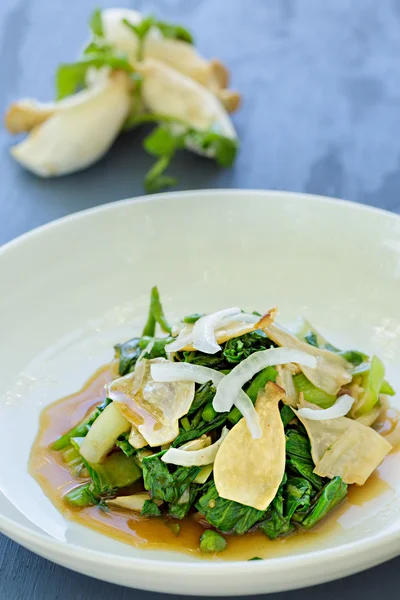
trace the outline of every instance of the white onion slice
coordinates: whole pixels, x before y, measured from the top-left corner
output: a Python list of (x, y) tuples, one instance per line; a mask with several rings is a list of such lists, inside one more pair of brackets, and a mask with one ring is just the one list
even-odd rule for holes
[(239, 410), (246, 421), (249, 430), (253, 439), (258, 439), (262, 437), (262, 430), (260, 424), (259, 417), (251, 400), (247, 394), (241, 389), (234, 402), (234, 404)]
[[(199, 384), (203, 384), (211, 380), (216, 389), (220, 383), (226, 376), (218, 371), (210, 368), (188, 363), (179, 363), (166, 362), (152, 364), (151, 369), (151, 375), (155, 382), (193, 381)], [(250, 399), (244, 391), (240, 389), (231, 405), (234, 404), (240, 411), (245, 419), (250, 432), (254, 439), (260, 438), (262, 434), (258, 416), (254, 406)], [(220, 413), (225, 411), (216, 411)]]
[(208, 465), (214, 463), (216, 457), (219, 449), (224, 439), (228, 433), (228, 429), (224, 428), (221, 433), (221, 437), (213, 444), (207, 447), (197, 450), (189, 451), (191, 450), (184, 450), (175, 448), (171, 448), (162, 456), (161, 460), (166, 463), (187, 467)]
[(192, 334), (193, 336), (193, 346), (198, 350), (205, 353), (214, 354), (221, 349), (220, 345), (217, 343), (215, 335), (215, 329), (221, 322), (225, 318), (230, 316), (237, 315), (241, 312), (239, 307), (234, 307), (212, 313), (198, 319), (194, 325)]
[(167, 353), (178, 352), (186, 346), (192, 343), (193, 336), (192, 332), (184, 334), (180, 333), (174, 341), (170, 343), (165, 346), (165, 350)]
[(344, 417), (350, 410), (354, 402), (354, 398), (347, 394), (346, 394), (337, 399), (334, 405), (326, 409), (301, 408), (295, 413), (302, 417), (311, 420), (320, 421), (339, 418), (340, 417)]
[(242, 387), (246, 383), (257, 373), (268, 366), (272, 366), (294, 362), (314, 369), (316, 365), (316, 358), (304, 352), (283, 347), (270, 349), (254, 353), (240, 363), (227, 375), (226, 375), (218, 386), (216, 394), (213, 401), (213, 406), (216, 411), (223, 412), (230, 410), (234, 400), (238, 395)]
[(220, 323), (219, 322), (219, 327), (224, 327), (222, 326), (228, 325), (235, 321), (239, 321), (247, 323), (256, 324), (260, 320), (260, 316), (249, 313), (244, 313), (240, 312), (239, 314), (235, 313), (233, 316), (231, 315), (222, 319)]
[(155, 382), (161, 382), (191, 381), (199, 384), (203, 384), (211, 380), (216, 388), (220, 382), (225, 376), (225, 375), (214, 369), (188, 363), (179, 363), (165, 362), (163, 363), (156, 363), (151, 365), (151, 375)]

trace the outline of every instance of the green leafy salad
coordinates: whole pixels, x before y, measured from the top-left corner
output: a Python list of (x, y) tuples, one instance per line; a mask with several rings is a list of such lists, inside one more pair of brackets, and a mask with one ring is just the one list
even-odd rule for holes
[[(276, 308), (263, 315), (233, 307), (209, 314), (189, 314), (171, 328), (163, 311), (156, 286), (151, 292), (150, 308), (142, 335), (115, 346), (116, 377), (105, 388), (104, 400), (80, 423), (53, 443), (51, 449), (60, 452), (72, 475), (86, 478), (85, 482), (65, 495), (65, 502), (75, 507), (95, 505), (101, 510), (133, 511), (149, 519), (194, 518), (205, 527), (198, 546), (203, 553), (223, 552), (229, 542), (229, 537), (258, 529), (270, 539), (313, 528), (344, 500), (351, 484), (363, 485), (391, 449), (391, 445), (373, 428), (387, 396), (395, 393), (385, 378), (385, 369), (379, 358), (356, 350), (344, 351), (332, 345), (304, 319), (295, 331), (288, 331), (276, 323)], [(177, 536), (180, 524), (174, 523)], [(157, 328), (164, 334), (155, 336)]]

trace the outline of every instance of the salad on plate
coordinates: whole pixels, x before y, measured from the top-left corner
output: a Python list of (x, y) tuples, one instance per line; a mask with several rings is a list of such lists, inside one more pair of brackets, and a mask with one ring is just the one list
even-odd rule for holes
[(232, 307), (208, 314), (189, 314), (171, 327), (163, 311), (158, 291), (155, 286), (151, 292), (149, 313), (141, 335), (116, 346), (111, 378), (104, 387), (104, 399), (71, 429), (52, 441), (48, 450), (71, 475), (75, 483), (63, 497), (63, 506), (79, 511), (88, 506), (105, 514), (135, 514), (135, 518), (168, 523), (175, 536), (180, 536), (180, 522), (195, 521), (201, 528), (197, 546), (203, 554), (215, 554), (225, 550), (233, 538), (258, 531), (271, 540), (312, 530), (347, 497), (349, 486), (363, 486), (391, 449), (391, 444), (373, 427), (394, 391), (385, 378), (385, 368), (380, 359), (357, 350), (342, 350), (332, 345), (303, 318), (295, 330), (289, 331), (277, 323), (275, 307), (263, 314)]

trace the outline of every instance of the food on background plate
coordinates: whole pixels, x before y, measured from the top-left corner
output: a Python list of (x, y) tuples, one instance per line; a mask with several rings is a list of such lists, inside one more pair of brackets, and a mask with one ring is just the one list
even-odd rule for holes
[[(105, 385), (103, 401), (71, 429), (52, 441), (49, 449), (77, 482), (63, 497), (64, 506), (80, 510), (89, 506), (99, 511), (132, 513), (139, 518), (167, 523), (177, 537), (180, 533), (180, 523), (193, 519), (205, 529), (198, 539), (199, 550), (207, 555), (221, 552), (228, 547), (231, 539), (258, 530), (271, 540), (313, 528), (344, 500), (351, 485), (363, 485), (391, 450), (391, 444), (373, 428), (387, 397), (395, 392), (385, 378), (385, 369), (379, 358), (356, 350), (343, 351), (333, 346), (304, 319), (296, 331), (290, 333), (276, 322), (276, 308), (264, 314), (244, 312), (235, 306), (209, 314), (190, 314), (171, 327), (164, 315), (157, 288), (153, 288), (148, 316), (141, 336), (115, 346), (114, 377)], [(62, 403), (52, 406), (53, 410), (62, 410)], [(164, 333), (156, 336), (156, 326)]]
[(52, 177), (75, 172), (90, 166), (106, 153), (120, 133), (146, 123), (158, 125), (144, 140), (144, 148), (158, 160), (144, 178), (146, 191), (155, 192), (176, 183), (176, 179), (164, 173), (178, 149), (187, 149), (212, 159), (222, 166), (232, 166), (238, 147), (237, 135), (229, 114), (239, 107), (240, 94), (227, 88), (229, 75), (225, 66), (218, 60), (205, 60), (196, 49), (191, 35), (184, 27), (157, 20), (153, 16), (145, 17), (135, 10), (114, 8), (94, 11), (90, 22), (91, 37), (78, 60), (74, 63), (60, 65), (56, 75), (57, 101), (44, 104), (32, 99), (21, 99), (10, 106), (4, 119), (10, 133), (28, 133), (27, 137), (11, 148), (11, 155), (26, 168), (41, 177)]

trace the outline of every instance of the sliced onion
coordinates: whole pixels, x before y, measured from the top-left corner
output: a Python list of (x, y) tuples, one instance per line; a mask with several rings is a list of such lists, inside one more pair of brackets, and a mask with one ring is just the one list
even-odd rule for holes
[(293, 377), (291, 371), (286, 365), (282, 370), (281, 374), (283, 386), (285, 390), (286, 394), (285, 399), (286, 397), (286, 403), (290, 406), (296, 407), (298, 402), (298, 397), (299, 395), (294, 384)]
[(178, 352), (186, 346), (192, 344), (193, 335), (191, 330), (188, 334), (183, 331), (182, 330), (174, 341), (166, 345), (165, 348), (166, 353)]
[(258, 439), (262, 437), (262, 432), (260, 424), (258, 415), (252, 402), (248, 395), (242, 390), (241, 390), (234, 402), (234, 404), (238, 409), (241, 413), (246, 421), (249, 430), (251, 434), (253, 439)]
[(217, 342), (215, 336), (215, 329), (217, 326), (226, 317), (237, 315), (241, 312), (239, 307), (234, 307), (212, 313), (201, 318), (194, 324), (193, 331), (193, 345), (195, 349), (205, 353), (214, 354), (220, 350), (221, 348)]
[(221, 412), (229, 411), (243, 386), (246, 383), (257, 373), (268, 366), (273, 366), (292, 362), (315, 368), (316, 364), (316, 359), (312, 356), (304, 352), (283, 347), (270, 349), (254, 353), (240, 363), (227, 375), (226, 375), (218, 386), (216, 394), (213, 401), (213, 406), (216, 411)]
[[(199, 384), (203, 384), (210, 380), (217, 389), (221, 381), (227, 376), (213, 369), (188, 363), (179, 363), (165, 362), (161, 363), (152, 364), (151, 369), (151, 375), (154, 381), (161, 382), (193, 381)], [(239, 409), (246, 421), (250, 432), (253, 438), (260, 438), (262, 433), (260, 428), (259, 419), (253, 404), (250, 399), (244, 391), (240, 389), (236, 397), (232, 403)], [(225, 411), (216, 411), (220, 413)]]
[(240, 312), (239, 314), (235, 314), (233, 318), (231, 314), (230, 316), (225, 318), (220, 322), (219, 327), (221, 327), (229, 324), (235, 321), (239, 321), (254, 324), (258, 323), (260, 319), (259, 315), (255, 315), (251, 313), (246, 313)]
[(296, 412), (299, 416), (310, 420), (321, 421), (331, 419), (335, 419), (347, 415), (354, 403), (354, 398), (347, 394), (340, 396), (332, 406), (326, 409), (301, 408)]
[(184, 450), (175, 448), (171, 448), (162, 456), (161, 460), (166, 463), (187, 467), (208, 465), (214, 463), (216, 457), (219, 449), (224, 439), (228, 433), (228, 429), (224, 428), (221, 433), (221, 437), (213, 444), (207, 447), (197, 450), (189, 451), (191, 450)]
[(220, 382), (225, 376), (225, 375), (214, 369), (188, 363), (180, 363), (164, 362), (164, 363), (151, 364), (151, 375), (155, 382), (161, 382), (191, 381), (199, 384), (203, 384), (211, 380), (216, 388)]

